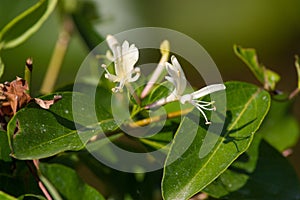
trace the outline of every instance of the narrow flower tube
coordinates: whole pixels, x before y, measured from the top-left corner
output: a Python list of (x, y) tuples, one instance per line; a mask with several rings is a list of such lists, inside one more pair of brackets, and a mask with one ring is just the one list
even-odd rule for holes
[(153, 86), (156, 82), (161, 74), (169, 57), (170, 45), (168, 41), (166, 40), (164, 40), (161, 44), (160, 46), (161, 58), (156, 68), (147, 84), (141, 94), (141, 98), (143, 98), (147, 96), (151, 90)]

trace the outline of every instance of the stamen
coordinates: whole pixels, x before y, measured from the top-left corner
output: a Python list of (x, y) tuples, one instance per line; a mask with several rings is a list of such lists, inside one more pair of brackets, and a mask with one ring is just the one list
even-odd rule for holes
[(202, 107), (198, 105), (200, 104), (198, 104), (194, 101), (191, 101), (191, 104), (195, 106), (201, 113), (205, 119), (206, 123), (204, 124), (208, 124), (207, 125), (212, 123), (209, 121), (208, 120), (205, 113), (201, 108)]

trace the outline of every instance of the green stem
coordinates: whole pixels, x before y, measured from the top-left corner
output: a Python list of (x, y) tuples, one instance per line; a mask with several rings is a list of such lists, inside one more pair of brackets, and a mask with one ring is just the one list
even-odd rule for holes
[(64, 22), (63, 28), (59, 35), (59, 37), (56, 43), (55, 49), (54, 49), (50, 63), (47, 71), (40, 91), (43, 94), (51, 93), (53, 91), (60, 69), (63, 61), (70, 41), (71, 35), (73, 31), (73, 24), (72, 20), (68, 17), (65, 17)]
[[(40, 181), (39, 180), (39, 185), (41, 189), (47, 198), (48, 200), (52, 199), (51, 197), (52, 196), (55, 200), (62, 200), (61, 196), (59, 194), (55, 188), (47, 178), (43, 176), (39, 168), (39, 160), (35, 159), (34, 161), (33, 159), (33, 163), (36, 169), (37, 175)], [(51, 193), (51, 196), (50, 195)]]
[(138, 105), (142, 104), (141, 103), (140, 99), (139, 98), (134, 89), (130, 83), (128, 83), (127, 82), (126, 87), (129, 91), (129, 92), (133, 97)]
[(41, 181), (45, 186), (48, 190), (51, 195), (52, 195), (53, 199), (58, 200), (63, 200), (60, 196), (56, 189), (54, 187), (44, 176), (40, 174), (39, 177)]
[(133, 107), (130, 117), (132, 118), (142, 110), (142, 108), (138, 105), (133, 105)]

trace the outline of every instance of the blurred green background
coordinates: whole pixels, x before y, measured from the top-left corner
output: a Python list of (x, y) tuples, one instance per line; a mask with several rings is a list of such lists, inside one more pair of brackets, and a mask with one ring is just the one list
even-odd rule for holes
[[(291, 91), (295, 88), (297, 83), (296, 70), (294, 66), (294, 54), (300, 55), (300, 17), (299, 12), (300, 0), (273, 1), (269, 0), (256, 0), (248, 1), (230, 0), (226, 1), (216, 0), (211, 1), (197, 0), (182, 1), (178, 0), (151, 1), (141, 0), (94, 0), (100, 18), (93, 22), (97, 31), (103, 35), (117, 33), (129, 29), (146, 26), (155, 26), (173, 29), (181, 32), (198, 41), (207, 51), (215, 61), (225, 81), (230, 80), (238, 80), (258, 83), (250, 71), (233, 53), (232, 46), (238, 44), (244, 47), (252, 47), (256, 49), (261, 62), (281, 75), (281, 80), (277, 88), (286, 91)], [(0, 82), (13, 80), (16, 76), (23, 76), (24, 65), (26, 58), (32, 57), (34, 61), (34, 68), (32, 84), (33, 94), (38, 95), (40, 87), (54, 48), (61, 25), (61, 18), (56, 11), (36, 34), (19, 47), (1, 52), (3, 60), (6, 66), (4, 75)], [(88, 53), (88, 50), (76, 32), (72, 38), (57, 81), (57, 87), (73, 82), (77, 70)], [(18, 14), (36, 2), (32, 0), (0, 0), (0, 29)], [(300, 145), (298, 144), (294, 154), (290, 157), (300, 175), (300, 164), (297, 158), (300, 154)], [(293, 110), (300, 122), (300, 103), (299, 96)]]

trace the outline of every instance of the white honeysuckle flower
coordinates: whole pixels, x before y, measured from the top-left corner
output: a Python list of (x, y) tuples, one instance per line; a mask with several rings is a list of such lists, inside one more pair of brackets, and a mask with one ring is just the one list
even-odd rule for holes
[(128, 41), (125, 40), (121, 46), (114, 36), (110, 35), (109, 34), (106, 38), (108, 45), (112, 52), (108, 51), (107, 51), (106, 55), (107, 59), (113, 62), (114, 62), (115, 75), (111, 74), (107, 69), (107, 65), (103, 64), (102, 65), (106, 72), (105, 77), (106, 78), (113, 82), (117, 82), (119, 83), (116, 87), (111, 90), (114, 92), (122, 92), (123, 88), (127, 83), (137, 81), (140, 76), (140, 68), (138, 67), (134, 68), (134, 66), (138, 60), (139, 56), (139, 52), (137, 48), (136, 48), (134, 44), (129, 45)]
[(167, 62), (166, 61), (165, 66), (169, 75), (169, 76), (164, 77), (173, 84), (175, 88), (174, 89), (168, 97), (164, 98), (161, 99), (152, 104), (145, 107), (146, 109), (155, 107), (160, 106), (173, 101), (179, 100), (180, 97), (184, 91), (186, 87), (186, 79), (183, 71), (176, 57), (173, 55), (172, 57), (171, 55), (171, 60), (172, 64), (171, 64)]
[(206, 121), (206, 124), (210, 124), (203, 110), (211, 110), (215, 111), (216, 110), (215, 106), (211, 106), (215, 103), (213, 101), (209, 102), (198, 100), (200, 98), (209, 94), (219, 91), (223, 90), (226, 88), (224, 84), (215, 84), (207, 86), (190, 94), (181, 95), (183, 94), (186, 87), (187, 81), (183, 71), (178, 61), (175, 56), (172, 56), (171, 59), (172, 64), (166, 62), (166, 66), (169, 76), (164, 77), (175, 86), (175, 88), (169, 96), (165, 98), (161, 99), (154, 103), (148, 106), (145, 107), (147, 108), (151, 108), (163, 105), (170, 102), (178, 100), (181, 104), (189, 103), (196, 107), (201, 113), (204, 117)]
[(196, 107), (201, 113), (204, 117), (206, 121), (206, 124), (210, 124), (212, 122), (209, 122), (203, 110), (215, 111), (217, 107), (213, 106), (214, 102), (215, 101), (209, 102), (198, 100), (200, 98), (207, 95), (218, 91), (225, 90), (226, 88), (224, 84), (214, 84), (202, 88), (190, 94), (187, 94), (180, 97), (180, 101), (182, 104), (189, 103)]

